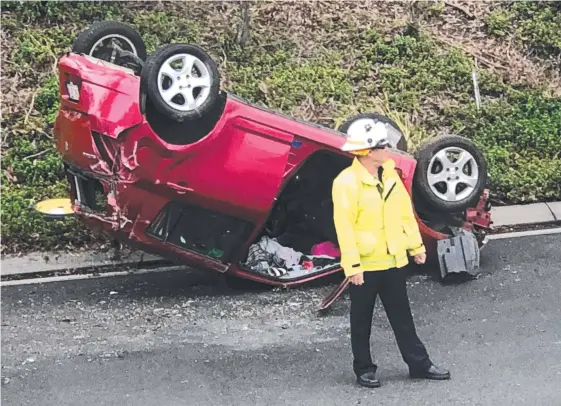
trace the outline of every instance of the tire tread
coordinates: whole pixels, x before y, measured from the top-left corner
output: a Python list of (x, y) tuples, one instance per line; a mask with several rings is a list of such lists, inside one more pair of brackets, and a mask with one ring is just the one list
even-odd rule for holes
[(73, 52), (78, 53), (89, 54), (91, 48), (99, 38), (112, 33), (123, 35), (130, 39), (136, 48), (138, 57), (143, 60), (146, 60), (147, 54), (144, 42), (138, 32), (131, 27), (121, 22), (107, 21), (100, 21), (92, 24), (85, 30), (80, 33), (74, 42), (72, 48)]

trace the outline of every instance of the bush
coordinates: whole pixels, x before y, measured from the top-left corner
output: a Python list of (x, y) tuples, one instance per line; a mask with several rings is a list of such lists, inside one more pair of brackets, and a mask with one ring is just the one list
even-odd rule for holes
[(528, 91), (524, 92), (513, 92), (507, 100), (488, 103), (479, 114), (472, 108), (465, 112), (462, 121), (465, 135), (471, 138), (485, 151), (490, 167), (490, 178), (494, 196), (507, 202), (518, 203), (553, 200), (561, 198), (561, 99), (545, 99), (538, 93)]
[[(514, 82), (480, 68), (480, 88), (484, 108), (478, 112), (474, 106), (471, 56), (458, 49), (441, 46), (422, 30), (403, 19), (374, 20), (372, 10), (353, 3), (315, 9), (307, 4), (260, 3), (252, 6), (251, 38), (243, 48), (236, 43), (236, 27), (239, 17), (239, 4), (232, 2), (191, 3), (167, 2), (129, 3), (126, 8), (114, 2), (3, 2), (2, 7), (2, 29), (6, 47), (3, 84), (4, 103), (10, 103), (9, 114), (3, 115), (4, 146), (2, 160), (2, 223), (3, 251), (59, 247), (91, 243), (96, 240), (75, 221), (47, 222), (32, 211), (33, 205), (44, 198), (64, 196), (68, 193), (60, 159), (53, 145), (52, 128), (58, 109), (58, 86), (55, 62), (60, 55), (69, 49), (78, 32), (95, 20), (113, 19), (129, 23), (141, 33), (150, 52), (165, 43), (185, 41), (198, 43), (210, 52), (218, 63), (227, 89), (255, 103), (332, 127), (358, 111), (380, 111), (406, 124), (412, 148), (422, 139), (447, 132), (455, 132), (473, 139), (485, 152), (489, 161), (493, 197), (504, 202), (518, 203), (561, 199), (561, 105), (560, 100), (548, 97), (541, 89)], [(544, 60), (556, 62), (560, 54), (560, 6), (556, 3), (528, 2), (498, 3), (485, 18), (486, 29), (493, 35), (510, 36)], [(437, 22), (446, 5), (439, 1), (426, 9)], [(32, 94), (34, 98), (33, 108), (29, 105)]]
[(277, 50), (276, 52), (253, 61), (247, 64), (235, 62), (228, 64), (226, 68), (227, 74), (232, 83), (232, 91), (237, 94), (255, 103), (262, 103), (271, 108), (291, 113), (295, 107), (300, 105), (305, 101), (309, 101), (315, 106), (331, 103), (339, 104), (352, 103), (353, 91), (340, 64), (341, 56), (335, 53), (328, 53), (319, 58), (302, 61), (294, 60), (289, 54), (282, 50)]
[(100, 237), (93, 237), (85, 228), (80, 226), (76, 218), (70, 218), (63, 220), (47, 220), (34, 210), (34, 205), (43, 199), (68, 196), (67, 185), (61, 181), (51, 186), (43, 187), (33, 187), (22, 185), (8, 187), (2, 186), (2, 233), (4, 250), (11, 252), (17, 251), (59, 249), (100, 241)]
[(519, 20), (517, 32), (523, 42), (530, 46), (539, 55), (546, 58), (561, 56), (561, 4), (554, 2), (541, 2), (516, 2), (512, 7), (517, 19)]
[(561, 3), (544, 1), (520, 1), (516, 2), (506, 2), (486, 17), (485, 21), (488, 33), (500, 36), (510, 35), (518, 42), (524, 45), (528, 51), (540, 57), (554, 62), (560, 68), (561, 46)]
[(512, 14), (505, 10), (496, 10), (487, 15), (485, 19), (486, 28), (488, 33), (493, 34), (499, 36), (504, 36), (508, 33), (512, 23)]

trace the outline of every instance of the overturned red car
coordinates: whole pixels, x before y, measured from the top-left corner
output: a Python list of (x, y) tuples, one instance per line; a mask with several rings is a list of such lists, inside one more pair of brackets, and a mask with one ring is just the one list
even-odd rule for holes
[[(395, 122), (379, 114), (367, 113), (351, 118), (337, 130), (298, 120), (251, 104), (222, 89), (217, 65), (201, 47), (185, 44), (165, 45), (147, 57), (143, 41), (136, 31), (121, 23), (101, 22), (91, 26), (78, 37), (71, 52), (62, 56), (58, 64), (61, 102), (54, 130), (57, 148), (63, 159), (70, 187), (73, 212), (91, 227), (110, 234), (112, 238), (141, 249), (196, 268), (212, 270), (272, 285), (295, 285), (341, 271), (332, 213), (331, 188), (333, 179), (351, 163), (352, 156), (340, 151), (346, 135), (356, 131), (368, 131), (377, 120), (387, 125), (392, 141), (392, 157), (406, 187), (412, 196), (429, 261), (439, 264), (443, 276), (467, 265), (452, 266), (455, 257), (466, 256), (465, 241), (472, 241), (476, 249), (484, 243), (485, 230), (490, 226), (486, 164), (483, 155), (470, 140), (455, 136), (439, 137), (420, 147), (414, 156), (407, 153), (406, 140)], [(344, 289), (344, 282), (321, 306), (326, 308)]]

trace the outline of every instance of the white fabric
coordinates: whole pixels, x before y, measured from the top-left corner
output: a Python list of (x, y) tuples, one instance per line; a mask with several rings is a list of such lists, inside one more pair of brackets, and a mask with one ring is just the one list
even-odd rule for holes
[(266, 270), (266, 263), (271, 267), (284, 267), (289, 268), (298, 265), (303, 254), (292, 249), (281, 245), (276, 241), (266, 236), (264, 236), (258, 243), (254, 244), (250, 247), (246, 263), (249, 267), (255, 270), (264, 271)]
[(264, 235), (257, 245), (263, 250), (273, 255), (275, 264), (282, 262), (284, 266), (291, 267), (298, 264), (303, 254), (294, 250), (291, 248), (285, 247), (280, 244), (276, 241)]

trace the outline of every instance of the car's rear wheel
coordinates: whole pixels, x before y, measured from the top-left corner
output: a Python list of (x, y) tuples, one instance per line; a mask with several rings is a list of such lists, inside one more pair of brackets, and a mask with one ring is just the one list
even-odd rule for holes
[(378, 122), (384, 123), (388, 130), (388, 137), (392, 147), (402, 151), (407, 152), (407, 141), (402, 131), (397, 124), (397, 123), (389, 118), (380, 114), (374, 113), (362, 113), (348, 119), (339, 127), (338, 131), (348, 135), (355, 135), (367, 132)]
[(144, 42), (138, 32), (131, 27), (123, 23), (107, 21), (104, 21), (95, 23), (79, 34), (72, 47), (72, 52), (88, 55), (112, 63), (119, 64), (117, 47), (124, 51), (131, 53), (143, 61), (147, 58), (147, 54)]
[(147, 59), (141, 75), (141, 90), (160, 113), (177, 122), (198, 119), (211, 112), (216, 106), (219, 100), (220, 78), (218, 67), (211, 57), (198, 46), (183, 44), (170, 44), (159, 49)]
[(413, 192), (429, 206), (433, 209), (449, 213), (460, 212), (475, 205), (479, 199), (487, 183), (487, 164), (484, 156), (471, 140), (458, 136), (442, 136), (434, 139), (419, 148), (416, 152), (417, 166), (414, 177)]

